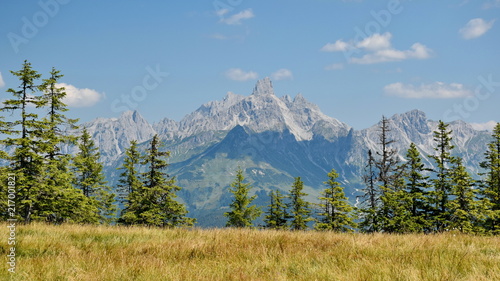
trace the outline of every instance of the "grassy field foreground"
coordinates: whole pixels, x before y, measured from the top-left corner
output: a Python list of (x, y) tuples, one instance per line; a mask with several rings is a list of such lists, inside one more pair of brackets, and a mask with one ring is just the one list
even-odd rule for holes
[[(7, 271), (8, 265), (2, 261), (0, 280), (208, 280), (426, 280), (500, 280), (500, 237), (483, 237), (454, 234), (426, 235), (342, 234), (318, 232), (299, 232), (226, 229), (159, 229), (68, 225), (56, 226), (34, 224), (18, 227), (16, 234), (17, 244), (17, 273), (11, 274)], [(1, 242), (1, 254), (6, 261), (8, 231), (3, 231), (5, 239)]]

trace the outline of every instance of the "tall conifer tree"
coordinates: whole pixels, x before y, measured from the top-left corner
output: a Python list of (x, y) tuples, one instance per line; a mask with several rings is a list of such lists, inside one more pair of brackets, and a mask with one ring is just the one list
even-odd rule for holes
[(424, 174), (430, 171), (422, 162), (421, 155), (417, 147), (414, 143), (411, 143), (406, 155), (406, 162), (403, 167), (404, 184), (406, 184), (399, 195), (402, 205), (405, 207), (408, 214), (408, 221), (405, 222), (406, 228), (405, 232), (417, 232), (430, 231), (431, 226), (429, 222), (431, 218), (431, 208), (429, 200), (429, 189), (430, 187), (428, 181), (429, 177)]
[(142, 185), (139, 177), (140, 177), (137, 166), (140, 164), (142, 157), (137, 148), (137, 141), (134, 140), (130, 142), (130, 147), (125, 150), (125, 157), (122, 165), (119, 169), (124, 171), (120, 175), (119, 181), (117, 188), (119, 198), (125, 203), (128, 201), (127, 196), (135, 191), (139, 191)]
[(373, 154), (370, 149), (368, 152), (368, 162), (365, 167), (366, 173), (364, 176), (364, 180), (366, 187), (362, 190), (363, 194), (357, 198), (360, 199), (360, 206), (359, 211), (361, 219), (359, 226), (364, 232), (377, 232), (381, 230), (381, 220), (379, 216), (380, 200), (380, 190), (376, 182), (377, 180), (375, 161)]
[(244, 180), (243, 171), (240, 167), (237, 171), (236, 177), (233, 183), (231, 183), (231, 187), (230, 191), (234, 197), (233, 201), (230, 206), (231, 210), (232, 211), (224, 213), (224, 216), (228, 217), (228, 220), (226, 224), (227, 227), (236, 227), (240, 228), (245, 227), (251, 227), (255, 219), (260, 216), (261, 212), (259, 208), (254, 205), (250, 205), (257, 195), (250, 197), (249, 194), (251, 187), (249, 183), (243, 183)]
[(192, 226), (196, 220), (184, 216), (188, 213), (184, 205), (176, 201), (176, 192), (181, 190), (181, 187), (175, 185), (176, 180), (175, 177), (169, 177), (164, 170), (169, 166), (165, 158), (170, 156), (170, 152), (160, 151), (162, 144), (157, 134), (152, 139), (149, 147), (141, 164), (148, 166), (146, 170), (142, 175), (143, 182), (142, 187), (139, 191), (137, 200), (139, 200), (137, 213), (138, 223), (151, 226), (169, 227), (184, 226)]
[(291, 218), (290, 227), (293, 230), (305, 230), (307, 227), (307, 223), (313, 219), (310, 216), (311, 211), (309, 207), (311, 205), (303, 198), (309, 194), (303, 193), (303, 183), (300, 177), (296, 177), (289, 195), (290, 201), (289, 207), (290, 211)]
[(433, 149), (437, 152), (433, 155), (429, 155), (429, 157), (435, 160), (437, 166), (434, 170), (435, 178), (433, 182), (434, 191), (431, 193), (434, 211), (433, 209), (434, 231), (442, 231), (447, 228), (450, 217), (449, 209), (447, 207), (452, 187), (450, 170), (451, 164), (454, 160), (454, 156), (451, 156), (451, 152), (454, 147), (451, 143), (452, 139), (451, 134), (452, 132), (447, 129), (449, 125), (444, 123), (443, 121), (439, 121), (437, 131), (434, 131), (434, 140), (437, 146)]
[(278, 189), (270, 192), (270, 204), (268, 207), (267, 213), (264, 220), (266, 224), (266, 228), (277, 229), (288, 229), (288, 220), (290, 217), (287, 210), (287, 207), (284, 201), (285, 196)]
[(491, 143), (489, 143), (487, 151), (485, 155), (486, 160), (481, 163), (481, 167), (486, 170), (486, 173), (482, 175), (485, 177), (482, 183), (482, 190), (481, 194), (486, 201), (485, 204), (489, 206), (488, 219), (487, 217), (485, 228), (495, 234), (500, 234), (500, 123), (497, 123), (492, 134), (493, 139)]
[(324, 182), (328, 187), (322, 193), (322, 197), (318, 197), (321, 202), (319, 205), (321, 220), (315, 224), (315, 228), (319, 230), (330, 230), (340, 232), (352, 232), (356, 226), (353, 215), (354, 208), (350, 205), (346, 196), (345, 197), (344, 188), (336, 181), (339, 175), (333, 168), (328, 174), (328, 181)]
[(103, 172), (103, 166), (100, 162), (100, 154), (95, 146), (95, 144), (87, 130), (84, 129), (79, 141), (79, 151), (76, 155), (73, 162), (75, 178), (74, 179), (75, 186), (81, 190), (86, 197), (90, 200), (97, 210), (96, 217), (97, 217), (97, 221), (93, 218), (89, 218), (89, 222), (93, 223), (97, 222), (102, 223), (110, 223), (117, 208), (114, 205), (115, 197), (105, 179)]
[(455, 158), (453, 161), (453, 166), (450, 170), (451, 183), (450, 198), (446, 206), (450, 213), (449, 220), (447, 223), (449, 229), (455, 229), (465, 233), (473, 233), (484, 232), (482, 221), (485, 219), (485, 206), (481, 201), (477, 200), (477, 188), (475, 188), (475, 182), (463, 165), (461, 159)]
[[(16, 205), (20, 219), (28, 224), (32, 219), (32, 215), (38, 216), (35, 207), (39, 194), (43, 191), (38, 183), (42, 181), (43, 171), (43, 155), (38, 153), (41, 149), (41, 142), (40, 138), (44, 129), (44, 125), (39, 119), (37, 114), (28, 110), (30, 106), (37, 108), (43, 106), (43, 101), (41, 101), (37, 95), (39, 87), (36, 83), (41, 76), (37, 71), (32, 68), (30, 63), (25, 60), (21, 70), (10, 72), (19, 79), (20, 83), (17, 90), (10, 88), (6, 91), (11, 94), (14, 98), (5, 100), (1, 109), (2, 112), (18, 113), (19, 119), (11, 122), (2, 123), (7, 126), (3, 130), (4, 132), (15, 136), (4, 139), (3, 142), (6, 146), (14, 148), (14, 154), (7, 157), (11, 164), (10, 171), (16, 175), (17, 196), (18, 200)], [(4, 157), (8, 155), (3, 154)]]
[(120, 175), (117, 191), (118, 191), (118, 195), (124, 205), (124, 209), (122, 210), (119, 222), (126, 224), (134, 224), (139, 222), (139, 213), (141, 209), (141, 193), (145, 190), (141, 181), (137, 166), (140, 164), (142, 157), (137, 149), (137, 141), (130, 141), (130, 147), (126, 149), (124, 162), (120, 168), (123, 172)]
[(396, 209), (401, 207), (397, 201), (397, 193), (401, 186), (401, 172), (399, 168), (399, 162), (397, 158), (397, 150), (390, 147), (395, 141), (390, 139), (389, 134), (391, 130), (389, 126), (390, 120), (383, 116), (379, 128), (379, 138), (380, 152), (377, 152), (379, 159), (374, 161), (378, 171), (378, 180), (381, 193), (380, 198), (381, 205), (379, 212), (382, 230), (392, 232), (394, 229), (395, 222), (393, 220), (396, 215)]
[(43, 94), (39, 98), (42, 103), (43, 108), (47, 108), (47, 114), (42, 120), (45, 129), (40, 137), (40, 149), (38, 153), (45, 156), (43, 172), (44, 172), (43, 180), (39, 184), (43, 187), (43, 191), (40, 192), (38, 202), (41, 208), (41, 217), (47, 217), (48, 221), (59, 222), (70, 221), (77, 222), (82, 220), (82, 218), (92, 217), (89, 205), (89, 200), (83, 196), (81, 192), (72, 185), (72, 173), (69, 168), (69, 166), (72, 156), (62, 152), (62, 145), (75, 144), (77, 137), (69, 133), (77, 128), (76, 123), (78, 119), (69, 119), (64, 115), (68, 110), (66, 104), (62, 101), (66, 95), (65, 89), (57, 85), (63, 76), (60, 72), (53, 68), (48, 79), (43, 79), (43, 83), (38, 87)]

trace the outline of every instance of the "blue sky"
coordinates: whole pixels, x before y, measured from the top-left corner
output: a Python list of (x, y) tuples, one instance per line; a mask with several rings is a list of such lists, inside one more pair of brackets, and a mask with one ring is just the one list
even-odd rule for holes
[(97, 117), (116, 117), (125, 109), (136, 109), (152, 123), (166, 117), (179, 120), (205, 102), (222, 99), (228, 91), (244, 95), (250, 94), (256, 81), (267, 76), (272, 78), (277, 95), (302, 93), (308, 100), (319, 105), (324, 113), (359, 129), (373, 125), (384, 115), (388, 116), (420, 108), (432, 119), (449, 121), (459, 119), (479, 124), (500, 120), (500, 21), (500, 0), (463, 1), (395, 0), (374, 1), (294, 0), (253, 1), (249, 0), (181, 1), (111, 1), (43, 0), (39, 1), (2, 1), (0, 12), (0, 91), (5, 99), (7, 89), (19, 85), (8, 70), (18, 70), (26, 58), (36, 69), (46, 76), (53, 65), (65, 75), (62, 81), (70, 94), (71, 116), (87, 121)]

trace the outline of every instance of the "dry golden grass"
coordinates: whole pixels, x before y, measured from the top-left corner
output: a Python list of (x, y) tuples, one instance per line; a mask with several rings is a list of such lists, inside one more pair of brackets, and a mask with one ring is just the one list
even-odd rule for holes
[[(17, 233), (17, 272), (13, 274), (7, 273), (7, 263), (2, 261), (0, 280), (148, 280), (318, 280), (500, 280), (500, 237), (485, 237), (454, 234), (426, 235), (342, 234), (319, 232), (297, 232), (237, 229), (160, 229), (70, 225), (52, 226), (41, 224), (19, 226)], [(7, 231), (5, 230), (1, 249), (1, 254), (6, 261), (7, 247)]]

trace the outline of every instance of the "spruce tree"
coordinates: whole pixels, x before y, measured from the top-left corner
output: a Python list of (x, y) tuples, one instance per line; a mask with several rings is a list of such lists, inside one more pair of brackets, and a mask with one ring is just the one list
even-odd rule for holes
[(397, 193), (401, 182), (400, 178), (401, 174), (399, 163), (397, 156), (397, 150), (390, 147), (396, 141), (389, 139), (389, 134), (391, 130), (389, 127), (389, 120), (383, 115), (379, 128), (379, 138), (380, 152), (376, 152), (380, 159), (375, 160), (375, 165), (378, 171), (378, 177), (379, 187), (381, 192), (380, 199), (381, 204), (379, 212), (382, 230), (390, 232), (394, 230), (395, 221), (390, 221), (396, 216), (395, 209), (400, 207), (398, 202), (395, 200), (398, 198)]
[(30, 107), (40, 108), (44, 104), (37, 95), (38, 89), (37, 81), (42, 75), (32, 68), (30, 63), (25, 61), (20, 71), (10, 71), (14, 76), (18, 77), (20, 84), (17, 90), (10, 88), (6, 91), (11, 94), (14, 98), (3, 101), (3, 106), (0, 110), (4, 112), (17, 113), (19, 118), (15, 121), (2, 123), (5, 127), (1, 130), (10, 135), (14, 135), (14, 137), (9, 137), (1, 141), (8, 147), (14, 147), (14, 154), (8, 156), (4, 153), (2, 153), (10, 162), (10, 172), (16, 175), (17, 199), (16, 206), (20, 220), (29, 223), (32, 219), (32, 215), (39, 212), (35, 208), (39, 194), (44, 193), (43, 187), (38, 184), (42, 181), (44, 158), (38, 151), (42, 150), (40, 137), (43, 135), (44, 125), (39, 119), (37, 114), (29, 111)]
[(288, 229), (288, 220), (290, 217), (287, 210), (287, 207), (284, 201), (285, 196), (278, 189), (270, 192), (270, 205), (268, 205), (268, 209), (264, 221), (266, 223), (265, 227), (272, 229)]
[(176, 201), (176, 192), (181, 190), (181, 187), (175, 185), (176, 181), (175, 177), (169, 177), (165, 171), (169, 165), (165, 159), (170, 156), (170, 152), (160, 150), (162, 144), (157, 134), (152, 139), (148, 148), (142, 164), (147, 166), (146, 170), (142, 175), (142, 188), (138, 189), (137, 198), (130, 198), (138, 201), (137, 206), (131, 209), (136, 213), (137, 223), (150, 226), (168, 227), (187, 226), (192, 226), (196, 220), (184, 216), (188, 213), (184, 205)]
[(486, 170), (486, 174), (481, 174), (485, 177), (482, 183), (482, 190), (481, 194), (489, 210), (488, 217), (486, 221), (485, 228), (495, 234), (500, 234), (500, 123), (497, 123), (492, 134), (493, 139), (491, 143), (488, 144), (488, 148), (485, 154), (486, 160), (481, 163), (481, 167)]
[(305, 230), (307, 227), (307, 223), (313, 219), (310, 216), (311, 210), (310, 212), (309, 203), (303, 199), (309, 194), (303, 193), (303, 183), (300, 177), (296, 177), (292, 186), (289, 197), (290, 201), (289, 206), (291, 218), (290, 227), (293, 230)]
[(328, 186), (322, 193), (323, 197), (319, 197), (319, 200), (323, 202), (319, 204), (321, 220), (315, 224), (315, 228), (319, 230), (328, 230), (340, 232), (352, 232), (356, 226), (353, 215), (354, 208), (350, 205), (346, 196), (345, 197), (344, 188), (336, 181), (339, 175), (333, 168), (328, 174), (328, 181), (324, 182)]
[(409, 221), (407, 223), (409, 232), (418, 232), (429, 231), (432, 226), (429, 223), (431, 215), (431, 208), (429, 200), (429, 176), (424, 175), (425, 173), (430, 171), (422, 162), (421, 154), (414, 143), (411, 143), (406, 155), (407, 162), (404, 164), (403, 171), (405, 182), (405, 187), (402, 195), (401, 193), (400, 198), (407, 198), (405, 206), (407, 207), (410, 215)]
[(243, 171), (240, 167), (236, 173), (236, 177), (231, 186), (230, 192), (233, 194), (234, 198), (233, 202), (230, 205), (231, 211), (224, 213), (224, 216), (228, 217), (228, 220), (226, 224), (227, 227), (236, 227), (240, 228), (245, 227), (251, 227), (253, 222), (256, 218), (260, 216), (261, 212), (259, 208), (254, 205), (249, 206), (256, 197), (256, 195), (249, 197), (249, 193), (251, 189), (250, 183), (243, 183), (244, 180)]
[(144, 189), (140, 177), (137, 166), (140, 164), (142, 157), (137, 149), (137, 141), (130, 141), (130, 147), (126, 149), (124, 161), (121, 168), (117, 168), (122, 170), (117, 188), (118, 195), (124, 205), (124, 209), (122, 210), (119, 222), (126, 224), (133, 224), (138, 223), (138, 211), (142, 208), (140, 207), (141, 201), (141, 193)]
[(485, 210), (482, 208), (483, 204), (477, 200), (477, 190), (475, 187), (475, 182), (462, 164), (462, 160), (456, 157), (453, 161), (454, 166), (450, 169), (451, 181), (450, 200), (445, 204), (450, 213), (448, 225), (448, 229), (456, 229), (464, 233), (471, 233), (484, 232), (481, 226), (484, 219)]
[(103, 173), (103, 166), (100, 162), (100, 154), (95, 146), (95, 144), (87, 130), (85, 128), (79, 140), (79, 151), (76, 155), (73, 162), (74, 182), (75, 186), (82, 191), (84, 195), (91, 201), (91, 203), (97, 210), (96, 216), (87, 218), (89, 223), (110, 223), (117, 207), (114, 206), (115, 197), (108, 186)]
[(381, 226), (379, 214), (380, 202), (380, 190), (376, 182), (377, 177), (376, 174), (375, 160), (373, 154), (370, 149), (368, 152), (368, 162), (365, 167), (366, 173), (364, 176), (364, 180), (366, 187), (362, 190), (363, 194), (358, 197), (361, 206), (359, 210), (361, 219), (359, 226), (364, 232), (377, 232), (381, 230), (380, 226)]
[(140, 190), (142, 184), (139, 177), (140, 177), (137, 166), (140, 164), (142, 157), (137, 148), (137, 141), (132, 140), (129, 147), (125, 152), (125, 157), (123, 163), (121, 167), (116, 169), (124, 170), (120, 175), (117, 187), (118, 197), (125, 203), (128, 201), (127, 196), (133, 192)]
[(77, 129), (76, 122), (79, 120), (67, 118), (64, 113), (68, 111), (67, 106), (62, 102), (66, 94), (65, 89), (56, 85), (63, 76), (60, 72), (53, 68), (48, 79), (43, 79), (43, 83), (38, 87), (43, 94), (40, 98), (43, 108), (47, 109), (47, 116), (42, 119), (44, 125), (44, 131), (40, 137), (41, 143), (39, 153), (43, 154), (45, 158), (43, 181), (39, 183), (43, 188), (43, 192), (39, 193), (38, 203), (40, 207), (40, 216), (45, 217), (50, 221), (58, 223), (66, 221), (78, 222), (87, 217), (92, 217), (91, 207), (89, 207), (89, 200), (77, 189), (72, 184), (72, 173), (69, 167), (72, 156), (62, 152), (61, 148), (63, 145), (74, 144), (77, 137), (69, 133), (69, 129), (73, 130)]
[(452, 139), (451, 134), (452, 132), (447, 129), (449, 125), (444, 123), (443, 121), (439, 121), (437, 131), (434, 131), (434, 140), (437, 144), (435, 148), (436, 154), (428, 156), (435, 160), (437, 168), (433, 169), (435, 175), (435, 179), (433, 179), (433, 185), (434, 189), (431, 194), (433, 206), (433, 211), (434, 231), (443, 231), (448, 227), (448, 223), (450, 219), (450, 214), (447, 206), (452, 187), (450, 170), (451, 164), (454, 160), (454, 156), (451, 156), (451, 151), (454, 147), (451, 143)]

